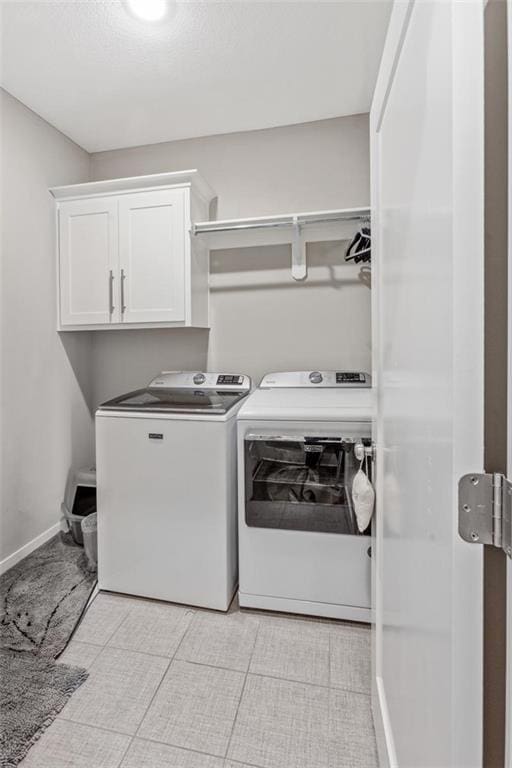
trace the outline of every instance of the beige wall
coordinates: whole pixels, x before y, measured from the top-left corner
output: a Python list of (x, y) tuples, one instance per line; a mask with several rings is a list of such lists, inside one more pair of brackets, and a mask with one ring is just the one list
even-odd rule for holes
[[(130, 388), (140, 386), (162, 368), (205, 368), (244, 371), (258, 379), (267, 371), (276, 369), (335, 368), (370, 369), (370, 297), (368, 288), (360, 279), (358, 269), (343, 262), (344, 245), (320, 244), (309, 248), (309, 279), (301, 285), (291, 279), (289, 268), (290, 256), (288, 247), (211, 252), (212, 331), (123, 331), (121, 340), (116, 332), (95, 334), (93, 341), (94, 399), (96, 403)], [(287, 127), (187, 140), (94, 154), (90, 165), (93, 180), (192, 168), (198, 168), (218, 194), (216, 219), (368, 205), (369, 197), (368, 115), (358, 115)]]
[(0, 561), (58, 522), (68, 466), (88, 464), (93, 457), (93, 424), (88, 405), (92, 384), (90, 373), (90, 334), (68, 334), (60, 338), (56, 331), (55, 230), (53, 202), (48, 192), (49, 186), (86, 181), (89, 174), (89, 155), (8, 94), (0, 90), (2, 136), (1, 371), (1, 471)]

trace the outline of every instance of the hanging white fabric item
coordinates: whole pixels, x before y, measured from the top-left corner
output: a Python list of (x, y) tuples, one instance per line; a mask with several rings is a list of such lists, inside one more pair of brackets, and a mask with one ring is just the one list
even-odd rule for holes
[[(361, 533), (366, 530), (371, 520), (373, 512), (375, 500), (375, 493), (368, 476), (368, 456), (361, 460), (360, 468), (354, 477), (352, 488), (352, 495), (358, 528)], [(363, 462), (365, 462), (365, 472), (363, 469)]]

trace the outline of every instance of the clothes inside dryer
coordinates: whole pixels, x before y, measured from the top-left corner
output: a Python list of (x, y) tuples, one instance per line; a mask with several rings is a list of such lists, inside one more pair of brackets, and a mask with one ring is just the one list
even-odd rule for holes
[(246, 494), (246, 524), (255, 527), (358, 535), (351, 498), (351, 484), (358, 467), (354, 455), (354, 442), (336, 438), (307, 437), (295, 438), (247, 435), (245, 442)]

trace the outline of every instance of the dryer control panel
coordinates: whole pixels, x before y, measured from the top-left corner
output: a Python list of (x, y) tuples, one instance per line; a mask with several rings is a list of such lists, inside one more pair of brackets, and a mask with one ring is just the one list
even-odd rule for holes
[(260, 384), (260, 388), (303, 388), (307, 387), (312, 388), (367, 388), (371, 387), (371, 378), (369, 374), (364, 372), (344, 371), (293, 371), (291, 372), (277, 372), (266, 374), (263, 378)]

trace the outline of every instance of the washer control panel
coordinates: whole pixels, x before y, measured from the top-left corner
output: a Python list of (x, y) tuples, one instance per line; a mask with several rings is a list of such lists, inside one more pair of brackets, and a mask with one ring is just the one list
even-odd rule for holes
[(344, 371), (293, 371), (291, 372), (278, 372), (266, 374), (263, 378), (260, 384), (260, 388), (302, 388), (306, 387), (313, 388), (367, 388), (371, 387), (371, 379), (370, 375), (364, 372)]
[(249, 376), (243, 374), (221, 373), (216, 372), (212, 373), (197, 371), (186, 372), (182, 371), (163, 371), (150, 382), (148, 388), (185, 389), (191, 388), (196, 389), (217, 389), (243, 391), (249, 391), (251, 388), (251, 380)]

